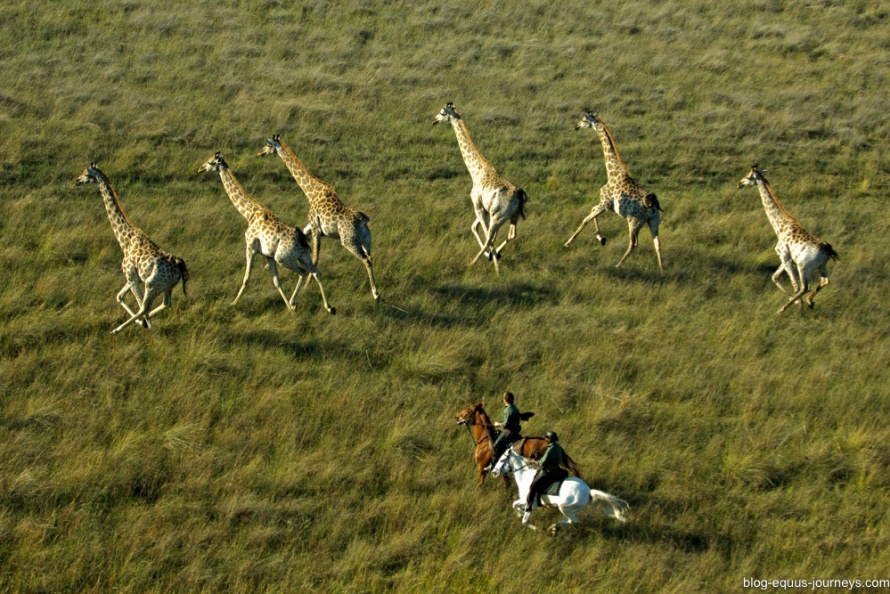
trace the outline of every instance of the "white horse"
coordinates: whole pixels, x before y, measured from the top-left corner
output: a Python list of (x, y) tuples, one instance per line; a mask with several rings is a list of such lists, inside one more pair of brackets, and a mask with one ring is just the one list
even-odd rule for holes
[[(613, 495), (591, 488), (579, 478), (567, 477), (559, 488), (559, 495), (540, 495), (540, 501), (544, 507), (557, 507), (565, 519), (550, 526), (549, 531), (554, 534), (563, 526), (578, 523), (577, 513), (592, 502), (596, 503), (598, 507), (604, 514), (622, 522), (626, 521), (625, 513), (629, 507), (628, 503)], [(514, 452), (512, 448), (508, 448), (498, 461), (491, 473), (495, 477), (512, 473), (516, 481), (520, 498), (513, 502), (512, 506), (517, 515), (522, 518), (522, 525), (537, 530), (538, 528), (529, 522), (531, 512), (525, 512), (527, 497), (532, 482), (538, 470), (532, 461)]]

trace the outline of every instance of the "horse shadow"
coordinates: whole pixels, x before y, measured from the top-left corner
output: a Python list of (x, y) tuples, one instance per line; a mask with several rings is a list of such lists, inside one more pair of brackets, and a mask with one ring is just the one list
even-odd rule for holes
[(686, 553), (698, 554), (714, 549), (722, 552), (731, 551), (735, 543), (733, 538), (729, 535), (716, 532), (706, 525), (693, 529), (680, 528), (667, 521), (647, 522), (644, 517), (635, 513), (634, 509), (644, 511), (648, 508), (658, 508), (669, 515), (673, 507), (679, 511), (685, 507), (686, 501), (673, 501), (654, 496), (627, 497), (630, 508), (629, 517), (626, 522), (620, 523), (610, 518), (587, 513), (578, 524), (563, 528), (560, 533), (576, 533), (576, 537), (565, 540), (564, 546), (574, 546), (578, 543), (604, 539), (622, 543), (658, 545)]

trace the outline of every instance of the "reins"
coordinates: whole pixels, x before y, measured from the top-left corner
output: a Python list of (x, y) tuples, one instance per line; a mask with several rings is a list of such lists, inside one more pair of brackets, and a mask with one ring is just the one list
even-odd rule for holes
[[(474, 441), (474, 445), (478, 446), (486, 440), (490, 439), (488, 435), (484, 435), (481, 439), (477, 441), (473, 435), (472, 429), (470, 429), (470, 426), (476, 426), (475, 419), (473, 421), (467, 420), (461, 423), (466, 427), (472, 440)], [(481, 425), (479, 426), (486, 427), (486, 425)]]

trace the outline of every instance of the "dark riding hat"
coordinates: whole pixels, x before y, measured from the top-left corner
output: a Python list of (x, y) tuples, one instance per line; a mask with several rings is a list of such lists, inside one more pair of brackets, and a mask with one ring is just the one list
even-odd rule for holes
[(551, 442), (558, 442), (559, 439), (556, 433), (552, 431), (548, 431), (545, 435), (546, 438)]

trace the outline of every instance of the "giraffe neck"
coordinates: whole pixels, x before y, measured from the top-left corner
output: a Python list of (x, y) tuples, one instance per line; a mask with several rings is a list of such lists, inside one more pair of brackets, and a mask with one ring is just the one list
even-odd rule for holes
[(306, 195), (310, 202), (314, 202), (317, 197), (328, 195), (329, 185), (313, 175), (309, 171), (305, 166), (285, 143), (279, 140), (280, 149), (276, 151), (297, 183)]
[(611, 133), (604, 123), (600, 122), (600, 126), (596, 126), (596, 130), (601, 142), (603, 148), (605, 164), (609, 181), (619, 178), (630, 177), (630, 173), (620, 156)]
[(101, 195), (114, 233), (117, 240), (124, 251), (126, 250), (131, 238), (139, 232), (137, 228), (130, 222), (120, 205), (119, 201), (115, 192), (111, 186), (107, 178), (102, 174), (97, 177), (97, 183)]
[(246, 220), (251, 221), (257, 212), (267, 210), (264, 206), (250, 196), (233, 175), (228, 167), (220, 167), (219, 172), (225, 191), (233, 204), (239, 212)]
[(452, 123), (463, 158), (470, 174), (475, 184), (479, 184), (484, 178), (486, 173), (493, 171), (493, 166), (479, 153), (470, 137), (465, 124), (461, 118), (453, 118)]
[(758, 176), (757, 183), (764, 209), (769, 220), (777, 235), (781, 237), (784, 232), (788, 230), (789, 226), (798, 226), (799, 224), (782, 206), (779, 202), (774, 192), (769, 184), (762, 176)]

